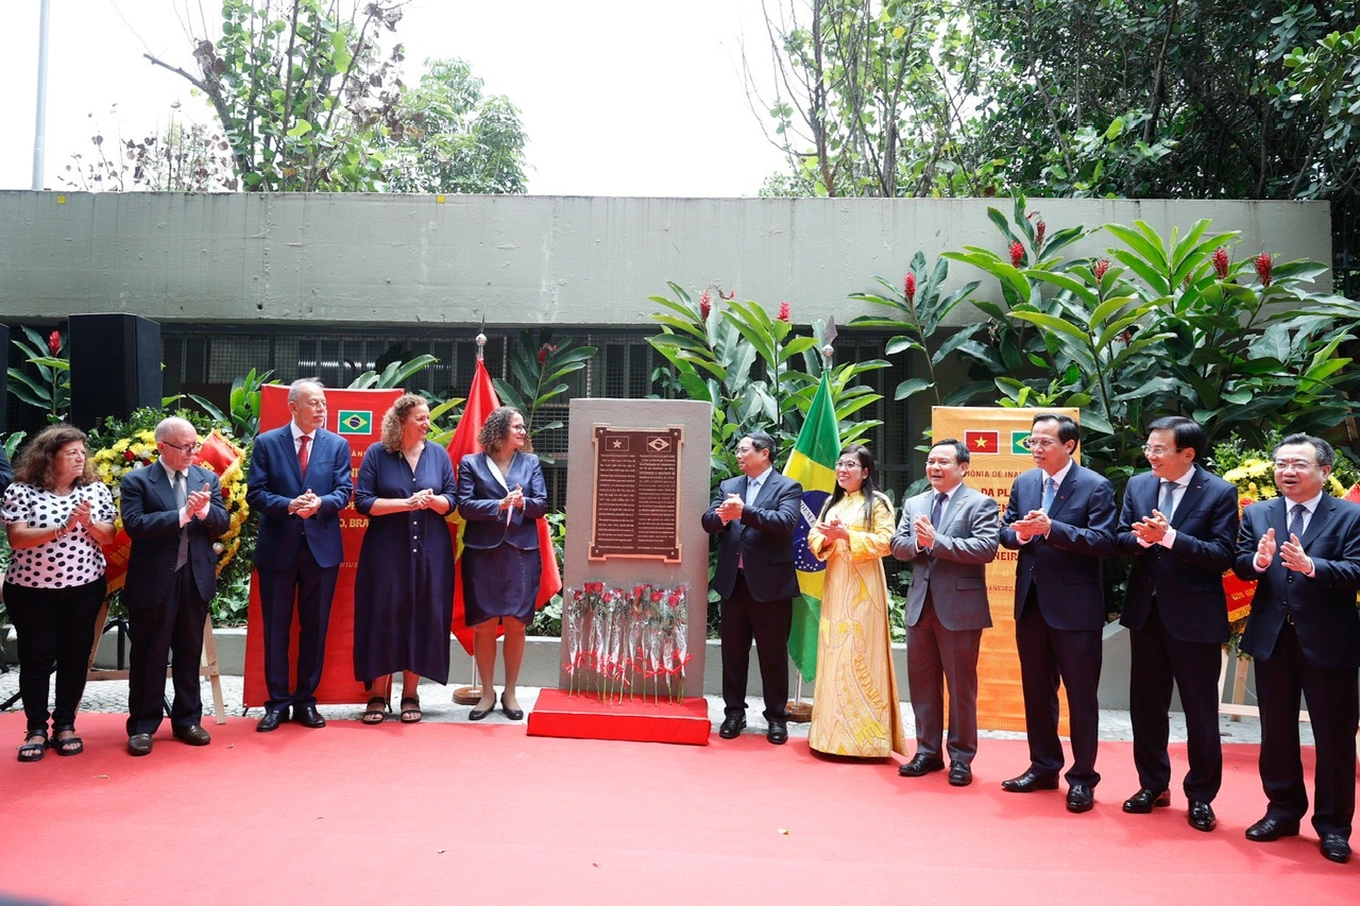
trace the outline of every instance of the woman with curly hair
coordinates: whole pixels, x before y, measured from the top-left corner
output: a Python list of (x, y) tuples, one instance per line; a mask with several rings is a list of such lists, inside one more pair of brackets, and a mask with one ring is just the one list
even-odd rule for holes
[[(95, 639), (95, 620), (105, 593), (105, 560), (100, 545), (112, 541), (116, 514), (109, 489), (97, 478), (86, 447), (86, 434), (71, 425), (57, 424), (44, 429), (21, 450), (15, 463), (14, 480), (3, 496), (3, 515), (12, 556), (4, 583), (4, 600), (18, 635), (20, 685), (27, 722), (26, 738), (18, 753), (19, 762), (39, 761), (49, 745), (63, 756), (77, 755), (85, 749), (73, 726), (84, 690), (90, 653)], [(54, 667), (57, 675), (54, 709), (48, 712), (49, 677)], [(48, 717), (52, 720), (53, 741), (48, 742)]]
[(425, 441), (430, 425), (429, 406), (420, 395), (408, 393), (397, 399), (382, 418), (382, 440), (366, 450), (355, 484), (354, 506), (370, 519), (360, 550), (355, 585), (353, 659), (356, 679), (364, 682), (370, 695), (362, 722), (376, 725), (385, 719), (391, 692), (392, 673), (403, 672), (400, 721), (407, 724), (422, 720), (418, 688), (421, 675), (446, 685), (449, 672), (449, 641), (454, 589), (454, 562), (445, 517), (457, 503), (453, 466), (446, 449)]
[(536, 455), (524, 451), (529, 437), (524, 417), (516, 408), (501, 406), (490, 413), (477, 438), (484, 451), (463, 456), (458, 471), (458, 511), (466, 521), (460, 579), (463, 585), (467, 624), (474, 628), (474, 657), (480, 681), (481, 699), (469, 714), (469, 720), (483, 720), (496, 706), (496, 694), (493, 684), (498, 626), (504, 628), (505, 687), (499, 703), (510, 720), (523, 719), (515, 691), (524, 652), (526, 625), (532, 620), (541, 576), (538, 521), (547, 511), (546, 483)]

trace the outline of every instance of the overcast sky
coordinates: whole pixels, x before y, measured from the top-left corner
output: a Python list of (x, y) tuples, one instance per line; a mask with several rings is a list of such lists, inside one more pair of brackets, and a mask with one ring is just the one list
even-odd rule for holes
[[(467, 59), (490, 93), (506, 94), (520, 109), (527, 134), (528, 191), (532, 194), (715, 197), (755, 195), (767, 174), (781, 167), (782, 159), (768, 143), (745, 95), (740, 62), (742, 38), (765, 72), (769, 69), (759, 0), (686, 0), (664, 4), (640, 0), (521, 0), (496, 4), (481, 0), (411, 0), (395, 34), (385, 34), (384, 51), (398, 40), (407, 46), (407, 81), (417, 78), (422, 60), (440, 55)], [(57, 180), (73, 153), (89, 151), (91, 135), (142, 137), (165, 123), (173, 102), (205, 122), (212, 118), (205, 101), (190, 97), (187, 81), (142, 59), (147, 52), (194, 73), (191, 46), (176, 13), (186, 0), (51, 0), (44, 187), (68, 188)], [(9, 39), (0, 63), (0, 84), (4, 84), (6, 140), (0, 143), (0, 189), (31, 188), (40, 0), (2, 0)], [(219, 9), (216, 0), (188, 0), (197, 7)]]

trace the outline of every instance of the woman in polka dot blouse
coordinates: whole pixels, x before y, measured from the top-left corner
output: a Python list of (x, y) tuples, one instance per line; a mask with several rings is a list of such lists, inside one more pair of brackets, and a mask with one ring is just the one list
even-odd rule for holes
[[(109, 488), (98, 480), (87, 452), (85, 434), (74, 426), (59, 424), (46, 428), (24, 446), (15, 460), (15, 480), (4, 493), (2, 513), (12, 553), (3, 590), (8, 613), (17, 631), (21, 691), (28, 725), (18, 758), (22, 763), (40, 760), (49, 746), (64, 756), (82, 753), (84, 743), (75, 735), (74, 720), (84, 690), (88, 660), (95, 636), (94, 622), (105, 594), (105, 561), (100, 545), (113, 540), (115, 511)], [(48, 714), (49, 677), (55, 665), (57, 677), (54, 709)], [(48, 719), (52, 722), (53, 741), (48, 741)]]

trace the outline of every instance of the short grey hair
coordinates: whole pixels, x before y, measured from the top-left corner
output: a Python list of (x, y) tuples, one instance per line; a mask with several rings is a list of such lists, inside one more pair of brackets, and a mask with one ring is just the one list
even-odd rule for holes
[(156, 425), (154, 436), (156, 442), (166, 441), (170, 434), (174, 433), (179, 429), (186, 428), (197, 436), (197, 430), (192, 423), (181, 417), (171, 416), (163, 419)]
[(288, 402), (293, 403), (297, 402), (301, 395), (303, 386), (308, 385), (313, 385), (324, 390), (324, 385), (317, 377), (309, 377), (296, 379), (290, 386), (288, 397)]

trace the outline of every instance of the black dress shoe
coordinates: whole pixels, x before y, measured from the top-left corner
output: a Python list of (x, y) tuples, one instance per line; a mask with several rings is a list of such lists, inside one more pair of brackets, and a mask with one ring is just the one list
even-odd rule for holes
[(304, 726), (310, 728), (322, 728), (326, 725), (326, 721), (319, 713), (314, 705), (305, 705), (294, 708), (294, 715), (293, 719)]
[(173, 731), (173, 737), (193, 746), (207, 746), (211, 741), (211, 735), (199, 725), (184, 727), (174, 727)]
[(1208, 832), (1214, 830), (1217, 824), (1216, 817), (1209, 802), (1190, 800), (1187, 818), (1188, 825), (1197, 830)]
[(970, 764), (959, 762), (954, 762), (951, 766), (948, 778), (949, 784), (958, 787), (970, 785), (973, 779)]
[(141, 733), (132, 735), (129, 739), (128, 744), (128, 750), (131, 755), (136, 756), (144, 756), (151, 753), (153, 745), (152, 734)]
[(1154, 808), (1164, 808), (1169, 807), (1170, 803), (1169, 791), (1165, 789), (1159, 792), (1148, 788), (1140, 788), (1138, 792), (1124, 802), (1122, 808), (1125, 813), (1146, 814), (1151, 813)]
[(743, 715), (728, 715), (723, 721), (720, 727), (719, 732), (720, 737), (724, 739), (733, 739), (739, 736), (742, 730), (746, 725), (746, 721)]
[(1348, 862), (1351, 854), (1351, 848), (1345, 837), (1335, 833), (1323, 833), (1320, 838), (1320, 848), (1324, 857), (1333, 862), (1342, 863)]
[(507, 706), (504, 694), (502, 694), (500, 701), (500, 705), (503, 712), (508, 719), (512, 721), (519, 721), (523, 719), (524, 713), (522, 709), (512, 709)]
[(1245, 835), (1247, 839), (1257, 842), (1272, 842), (1282, 837), (1295, 836), (1299, 834), (1299, 820), (1291, 820), (1278, 819), (1266, 816), (1247, 828)]
[(901, 765), (898, 770), (900, 776), (913, 777), (920, 777), (932, 772), (944, 770), (944, 762), (939, 756), (934, 757), (918, 753), (909, 761)]
[(1093, 806), (1093, 788), (1084, 784), (1072, 784), (1069, 789), (1066, 802), (1066, 807), (1069, 812), (1076, 813), (1081, 813), (1091, 810)]
[(494, 711), (496, 706), (494, 698), (492, 704), (489, 708), (483, 709), (474, 708), (469, 711), (468, 718), (471, 721), (481, 721)]
[(771, 744), (782, 745), (787, 742), (788, 738), (787, 724), (785, 720), (771, 719), (769, 725), (767, 732), (767, 739)]
[(270, 732), (277, 729), (281, 723), (288, 719), (288, 708), (274, 710), (266, 710), (264, 715), (257, 724), (256, 730), (259, 732)]
[(1046, 777), (1028, 769), (1025, 773), (1014, 778), (1003, 781), (1001, 785), (1004, 790), (1009, 792), (1028, 793), (1040, 790), (1055, 790), (1059, 787), (1057, 777)]

